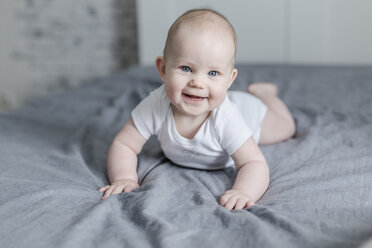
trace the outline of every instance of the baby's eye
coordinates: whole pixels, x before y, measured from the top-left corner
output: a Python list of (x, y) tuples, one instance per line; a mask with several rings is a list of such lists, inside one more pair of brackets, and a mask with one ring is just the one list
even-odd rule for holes
[(181, 66), (181, 70), (184, 72), (191, 72), (191, 68), (187, 66)]
[(214, 77), (218, 75), (218, 72), (216, 71), (211, 71), (207, 73), (209, 74), (207, 75)]

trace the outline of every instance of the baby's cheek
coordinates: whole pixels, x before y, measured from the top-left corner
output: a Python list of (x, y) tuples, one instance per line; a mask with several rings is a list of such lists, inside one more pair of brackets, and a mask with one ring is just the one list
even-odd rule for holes
[(219, 106), (224, 100), (226, 96), (226, 90), (222, 89), (218, 89), (220, 90), (214, 92), (212, 95), (211, 99), (213, 99), (215, 105)]
[(176, 95), (177, 89), (173, 84), (169, 84), (165, 86), (165, 91), (167, 96), (171, 101), (174, 100), (176, 99), (174, 99)]

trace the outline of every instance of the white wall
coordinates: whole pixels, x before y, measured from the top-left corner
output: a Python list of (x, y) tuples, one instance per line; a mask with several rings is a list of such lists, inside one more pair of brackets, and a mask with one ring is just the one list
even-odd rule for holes
[(290, 46), (289, 54), (290, 62), (330, 63), (353, 64), (372, 64), (372, 1), (364, 0), (318, 0), (314, 1), (298, 0), (292, 0), (290, 6), (290, 32), (289, 36)]
[(190, 0), (186, 1), (174, 0), (139, 0), (137, 6), (137, 15), (138, 21), (140, 64), (153, 64), (156, 56), (161, 55), (169, 26), (179, 15), (190, 8), (209, 7), (219, 11), (227, 17), (236, 29), (238, 37), (238, 45), (237, 62), (260, 63), (310, 63), (333, 64), (372, 64), (372, 14), (372, 1), (366, 0), (269, 0)]

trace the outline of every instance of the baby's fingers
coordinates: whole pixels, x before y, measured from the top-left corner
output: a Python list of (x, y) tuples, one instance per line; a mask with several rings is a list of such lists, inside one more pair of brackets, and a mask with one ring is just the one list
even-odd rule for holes
[(104, 200), (108, 198), (111, 194), (113, 190), (113, 187), (109, 186), (109, 187), (105, 189), (105, 191), (104, 196), (100, 199), (103, 200)]
[(110, 186), (111, 185), (107, 185), (105, 186), (100, 188), (99, 191), (102, 192), (106, 191)]
[(119, 194), (123, 192), (124, 192), (125, 185), (121, 185), (113, 187), (113, 190), (111, 194)]
[(232, 195), (230, 194), (224, 193), (220, 198), (220, 204), (223, 206), (227, 203), (229, 199)]
[(246, 207), (246, 205), (247, 207), (249, 203), (250, 202), (245, 199), (241, 198), (237, 200), (236, 204), (234, 209), (236, 210), (240, 210)]
[(226, 209), (230, 211), (230, 210), (234, 209), (235, 205), (236, 205), (237, 199), (237, 198), (233, 196), (231, 197), (230, 197), (224, 206)]

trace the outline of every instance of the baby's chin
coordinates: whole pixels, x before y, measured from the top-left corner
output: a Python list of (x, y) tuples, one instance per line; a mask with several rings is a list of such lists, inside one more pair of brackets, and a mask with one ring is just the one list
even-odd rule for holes
[(205, 117), (210, 115), (211, 111), (204, 103), (204, 106), (195, 106), (195, 104), (186, 104), (184, 103), (177, 106), (177, 105), (172, 104), (172, 109), (174, 114), (177, 115), (187, 116), (194, 117), (199, 117), (203, 116)]

